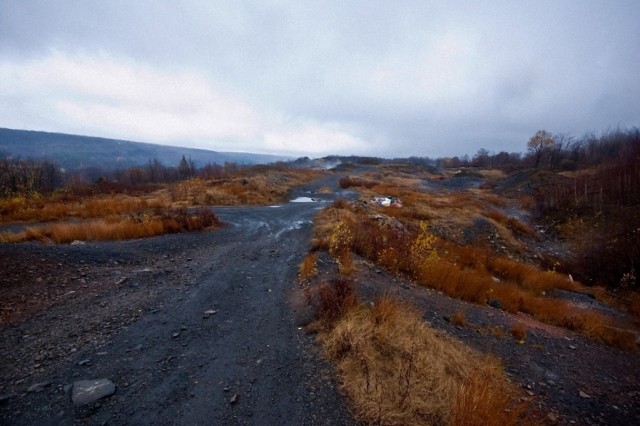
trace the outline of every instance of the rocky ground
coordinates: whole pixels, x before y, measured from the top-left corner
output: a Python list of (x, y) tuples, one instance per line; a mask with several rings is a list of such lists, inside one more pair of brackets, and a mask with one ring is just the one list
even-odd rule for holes
[[(216, 209), (227, 225), (218, 231), (165, 236), (136, 241), (59, 246), (34, 244), (0, 245), (0, 280), (2, 323), (0, 330), (0, 424), (352, 424), (347, 406), (336, 388), (332, 371), (317, 351), (312, 338), (294, 322), (290, 301), (299, 263), (308, 248), (312, 218), (322, 202), (288, 203), (275, 207)], [(301, 195), (313, 195), (313, 187), (302, 189)]]

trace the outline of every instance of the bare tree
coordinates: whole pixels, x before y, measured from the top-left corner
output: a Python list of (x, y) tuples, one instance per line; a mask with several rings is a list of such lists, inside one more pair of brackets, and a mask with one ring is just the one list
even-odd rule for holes
[(531, 153), (535, 159), (535, 167), (538, 167), (542, 158), (545, 153), (549, 151), (554, 147), (555, 143), (553, 135), (549, 132), (545, 130), (538, 130), (534, 136), (532, 136), (527, 145), (528, 149)]

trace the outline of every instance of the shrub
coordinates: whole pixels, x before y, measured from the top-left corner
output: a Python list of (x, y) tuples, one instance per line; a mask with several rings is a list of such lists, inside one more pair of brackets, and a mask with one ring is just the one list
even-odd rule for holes
[(435, 245), (437, 238), (429, 232), (427, 222), (420, 222), (420, 232), (411, 244), (410, 254), (411, 252), (411, 265), (415, 270), (419, 270), (432, 263), (435, 263), (439, 258)]
[(318, 290), (319, 302), (319, 307), (316, 313), (316, 318), (325, 324), (331, 324), (352, 308), (357, 304), (357, 299), (354, 284), (349, 278), (340, 277), (331, 281), (321, 283)]
[(347, 274), (351, 272), (353, 265), (351, 254), (351, 244), (353, 240), (353, 236), (348, 225), (344, 222), (339, 222), (334, 228), (329, 241), (329, 254), (335, 259), (338, 264), (339, 270), (342, 273)]

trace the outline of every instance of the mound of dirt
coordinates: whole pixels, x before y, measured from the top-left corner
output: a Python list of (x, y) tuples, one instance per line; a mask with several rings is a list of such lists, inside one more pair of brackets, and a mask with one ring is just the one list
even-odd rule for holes
[(525, 195), (533, 195), (542, 190), (571, 181), (571, 179), (558, 173), (549, 170), (539, 169), (529, 169), (514, 173), (506, 177), (495, 181), (495, 188), (496, 192), (501, 193), (508, 197), (513, 197)]

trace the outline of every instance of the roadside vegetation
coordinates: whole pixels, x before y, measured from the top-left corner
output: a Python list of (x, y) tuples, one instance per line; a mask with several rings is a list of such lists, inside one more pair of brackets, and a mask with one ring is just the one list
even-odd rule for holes
[[(300, 265), (299, 275), (308, 304), (316, 309), (316, 321), (309, 328), (318, 332), (326, 354), (336, 367), (344, 390), (351, 400), (358, 420), (364, 424), (442, 424), (453, 425), (492, 424), (527, 424), (526, 413), (532, 409), (503, 372), (498, 359), (475, 352), (462, 343), (431, 328), (416, 307), (386, 295), (369, 302), (360, 301), (355, 286), (361, 265), (373, 265), (455, 298), (516, 314), (525, 314), (540, 322), (572, 330), (608, 345), (630, 351), (637, 351), (640, 309), (635, 268), (639, 241), (624, 237), (640, 226), (635, 216), (627, 216), (631, 223), (625, 223), (622, 213), (635, 210), (639, 202), (629, 194), (639, 192), (638, 154), (626, 159), (633, 146), (640, 146), (640, 140), (631, 133), (606, 137), (580, 145), (560, 144), (548, 134), (535, 134), (528, 157), (501, 156), (502, 161), (512, 160), (511, 168), (463, 167), (449, 168), (416, 161), (377, 164), (366, 172), (347, 176), (339, 181), (340, 188), (358, 191), (358, 201), (338, 200), (315, 216), (312, 249)], [(581, 247), (593, 257), (601, 248), (588, 249), (587, 240), (615, 237), (622, 243), (618, 259), (608, 258), (610, 275), (596, 274), (584, 285), (579, 253), (575, 259), (543, 247), (558, 238), (570, 247)], [(594, 297), (625, 311), (629, 315), (618, 315), (575, 302), (567, 294), (578, 293)], [(501, 338), (512, 338), (515, 344), (524, 344), (528, 334), (528, 321), (515, 320), (508, 329), (495, 328)], [(329, 257), (338, 276), (332, 279), (319, 272), (321, 260)], [(457, 327), (469, 327), (464, 311), (455, 311), (449, 320)], [(586, 160), (606, 150), (610, 150), (607, 165), (594, 165)], [(568, 152), (578, 153), (570, 163), (562, 160)], [(555, 164), (574, 170), (553, 170)], [(577, 188), (588, 188), (576, 196)], [(552, 138), (539, 144), (538, 138)], [(611, 223), (597, 219), (604, 215)], [(618, 230), (626, 226), (627, 234)]]
[(24, 231), (0, 234), (0, 242), (9, 242), (37, 241), (47, 243), (65, 244), (80, 241), (124, 240), (156, 236), (167, 234), (214, 229), (222, 225), (214, 213), (206, 209), (191, 211), (184, 209), (168, 209), (159, 214), (151, 216), (144, 214), (134, 217), (113, 216), (102, 219), (95, 219), (79, 222), (50, 223), (42, 225), (26, 227)]
[[(394, 210), (390, 206), (391, 215), (382, 214), (381, 208), (358, 202), (338, 201), (317, 216), (313, 245), (315, 249), (326, 250), (335, 260), (341, 273), (348, 275), (354, 271), (354, 255), (364, 258), (393, 273), (405, 276), (420, 285), (438, 290), (452, 297), (479, 304), (485, 304), (514, 313), (523, 312), (543, 322), (573, 330), (615, 346), (628, 349), (636, 349), (636, 337), (633, 325), (593, 310), (581, 307), (554, 294), (555, 289), (592, 294), (594, 290), (574, 281), (566, 274), (537, 266), (504, 253), (507, 244), (517, 253), (519, 228), (505, 226), (486, 216), (482, 216), (497, 232), (503, 233), (494, 249), (483, 237), (481, 244), (471, 242), (464, 245), (444, 238), (456, 229), (474, 228), (474, 215), (480, 215), (477, 205), (471, 202), (466, 208), (461, 205), (455, 208), (442, 204), (446, 213), (429, 215), (431, 222), (426, 221), (424, 209), (431, 209), (443, 200), (429, 200), (429, 195), (423, 193), (412, 198), (426, 197), (423, 202)], [(439, 230), (442, 236), (435, 235), (435, 230)], [(453, 203), (457, 204), (457, 197), (453, 197)]]
[[(459, 341), (438, 332), (423, 321), (421, 313), (412, 305), (383, 296), (371, 303), (362, 303), (358, 300), (353, 283), (349, 277), (340, 277), (329, 282), (320, 282), (308, 296), (317, 303), (317, 322), (312, 326), (317, 332), (326, 354), (335, 363), (344, 391), (352, 401), (356, 417), (362, 424), (395, 425), (416, 425), (431, 424), (454, 425), (510, 425), (521, 423), (527, 406), (521, 402), (517, 388), (507, 379), (498, 360), (475, 352)], [(302, 264), (301, 272), (307, 270), (308, 264)]]
[(197, 170), (184, 159), (175, 170), (151, 162), (147, 169), (136, 168), (114, 174), (120, 179), (101, 177), (92, 183), (83, 182), (78, 176), (69, 176), (63, 185), (50, 164), (5, 159), (0, 168), (0, 225), (19, 224), (22, 229), (18, 231), (0, 232), (0, 242), (36, 241), (58, 243), (70, 243), (74, 241), (118, 240), (147, 237), (173, 233), (213, 229), (221, 225), (209, 206), (264, 205), (285, 200), (291, 188), (316, 177), (319, 172), (297, 169), (281, 164), (265, 166), (240, 167), (228, 164), (223, 167), (209, 165)]

